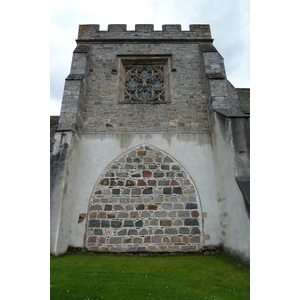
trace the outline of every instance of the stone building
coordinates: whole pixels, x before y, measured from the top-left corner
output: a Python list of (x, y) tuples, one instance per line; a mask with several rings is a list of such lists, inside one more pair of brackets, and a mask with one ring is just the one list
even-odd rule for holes
[(236, 89), (226, 78), (223, 58), (214, 46), (209, 25), (190, 25), (189, 31), (182, 31), (180, 25), (163, 25), (161, 31), (154, 31), (154, 25), (136, 25), (134, 31), (127, 30), (126, 25), (109, 25), (107, 31), (100, 31), (98, 25), (80, 25), (73, 55), (70, 73), (66, 78), (59, 120), (52, 117), (51, 154), (51, 254), (59, 255), (70, 247), (85, 248), (90, 251), (103, 252), (199, 252), (219, 246), (241, 261), (250, 262), (249, 234), (250, 228), (249, 171), (250, 146), (249, 135), (249, 89)]

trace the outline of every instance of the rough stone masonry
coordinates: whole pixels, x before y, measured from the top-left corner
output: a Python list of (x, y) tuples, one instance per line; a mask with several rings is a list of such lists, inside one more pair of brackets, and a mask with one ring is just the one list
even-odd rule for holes
[(249, 198), (240, 187), (246, 186), (249, 181), (249, 115), (250, 109), (247, 90), (238, 90), (227, 80), (223, 58), (214, 46), (209, 25), (191, 24), (188, 31), (182, 31), (180, 25), (163, 25), (161, 30), (154, 30), (153, 24), (137, 24), (134, 30), (128, 30), (125, 24), (108, 25), (108, 30), (100, 30), (99, 25), (90, 24), (79, 26), (70, 72), (66, 77), (60, 116), (51, 133), (51, 155), (50, 252), (56, 255), (64, 253), (69, 247), (86, 248), (90, 251), (107, 252), (196, 252), (208, 247), (221, 247), (244, 262), (249, 260)]
[(95, 187), (90, 201), (87, 230), (87, 248), (92, 251), (111, 252), (134, 252), (139, 251), (156, 252), (160, 251), (175, 252), (198, 251), (200, 247), (201, 229), (201, 216), (199, 212), (199, 200), (194, 185), (185, 170), (172, 158), (156, 148), (147, 146), (139, 146), (127, 152), (112, 163), (103, 173)]

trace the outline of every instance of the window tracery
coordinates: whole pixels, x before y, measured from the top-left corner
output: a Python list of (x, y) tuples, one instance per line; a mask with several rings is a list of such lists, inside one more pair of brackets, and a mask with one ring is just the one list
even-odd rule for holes
[(141, 65), (135, 66), (131, 65), (127, 65), (125, 68), (124, 98), (124, 103), (134, 103), (138, 102), (147, 103), (163, 103), (166, 101), (165, 96), (164, 65)]

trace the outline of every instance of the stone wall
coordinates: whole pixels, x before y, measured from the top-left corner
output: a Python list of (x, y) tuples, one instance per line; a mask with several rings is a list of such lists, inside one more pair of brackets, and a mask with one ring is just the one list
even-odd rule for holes
[(168, 155), (155, 148), (143, 145), (132, 149), (114, 161), (105, 171), (97, 183), (90, 199), (87, 230), (87, 248), (93, 251), (108, 252), (139, 252), (143, 251), (152, 252), (183, 252), (198, 251), (203, 243), (201, 240), (202, 222), (199, 199), (193, 182), (181, 165)]
[[(190, 25), (190, 31), (181, 31), (181, 25), (164, 25), (162, 31), (153, 31), (153, 25), (136, 25), (136, 31), (126, 31), (126, 25), (118, 24), (109, 26), (107, 31), (99, 31), (99, 25), (80, 25), (77, 42), (77, 46), (73, 54), (71, 72), (66, 79), (60, 119), (59, 129), (74, 130), (80, 133), (125, 132), (168, 132), (185, 133), (208, 132), (210, 128), (208, 106), (209, 100), (208, 79), (203, 70), (215, 62), (216, 67), (209, 69), (210, 75), (217, 71), (225, 78), (225, 72), (221, 57), (215, 49), (212, 57), (207, 46), (212, 44), (209, 25)], [(166, 92), (171, 100), (166, 103), (152, 105), (147, 103), (138, 104), (127, 104), (121, 103), (124, 92), (124, 84), (122, 76), (122, 66), (125, 60), (133, 60), (133, 63), (145, 60), (145, 65), (154, 60), (167, 60), (165, 74), (167, 83)], [(204, 47), (209, 60), (203, 60), (201, 52)], [(222, 68), (220, 72), (217, 68)]]
[[(223, 58), (214, 46), (208, 25), (190, 25), (190, 31), (182, 31), (180, 25), (163, 25), (162, 31), (153, 31), (153, 25), (136, 25), (135, 31), (127, 31), (125, 24), (108, 25), (108, 31), (100, 31), (98, 25), (80, 25), (70, 72), (66, 79), (60, 116), (51, 157), (51, 253), (59, 255), (71, 247), (86, 248), (91, 251), (108, 252), (196, 252), (208, 247), (217, 247), (222, 244), (245, 259), (249, 259), (249, 245), (248, 240), (249, 220), (244, 210), (243, 197), (235, 180), (236, 166), (241, 170), (247, 169), (248, 147), (240, 135), (249, 131), (247, 126), (241, 127), (239, 122), (232, 128), (226, 114), (230, 116), (238, 111), (239, 106), (237, 90), (227, 80)], [(160, 86), (164, 84), (163, 100), (156, 95), (157, 91), (154, 82)], [(152, 74), (151, 81), (138, 91), (139, 82), (146, 82), (148, 70)], [(139, 98), (138, 93), (146, 97), (151, 93), (150, 101)], [(219, 117), (218, 112), (225, 113), (225, 120)], [(235, 159), (239, 159), (240, 163), (235, 166)]]
[(250, 89), (248, 88), (238, 88), (236, 89), (238, 96), (239, 108), (242, 112), (246, 114), (250, 114)]
[[(153, 43), (133, 44), (123, 43), (119, 44), (111, 43), (104, 44), (91, 44), (89, 50), (89, 71), (86, 75), (86, 92), (84, 108), (82, 132), (191, 132), (208, 131), (209, 127), (206, 94), (204, 86), (204, 77), (200, 70), (199, 45), (191, 43)], [(150, 56), (170, 55), (172, 62), (172, 69), (169, 75), (169, 92), (172, 96), (171, 103), (153, 105), (149, 104), (120, 104), (120, 84), (120, 72), (118, 68), (118, 57), (121, 54), (131, 55), (136, 58), (141, 54)], [(101, 52), (101, 56), (96, 54)]]
[(59, 116), (50, 116), (50, 155), (52, 152), (54, 143), (54, 139), (55, 131), (57, 130), (58, 126)]

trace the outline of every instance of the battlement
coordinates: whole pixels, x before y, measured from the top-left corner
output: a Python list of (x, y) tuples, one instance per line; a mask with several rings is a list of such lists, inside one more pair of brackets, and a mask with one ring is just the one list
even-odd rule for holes
[(89, 24), (87, 25), (79, 25), (78, 36), (77, 41), (83, 41), (87, 40), (100, 41), (114, 40), (117, 41), (128, 40), (131, 42), (137, 40), (170, 40), (174, 41), (179, 40), (194, 41), (192, 40), (202, 41), (200, 40), (208, 41), (212, 41), (210, 26), (208, 25), (195, 24), (189, 25), (189, 31), (182, 31), (181, 25), (176, 24), (162, 25), (162, 31), (154, 31), (154, 24), (136, 24), (134, 31), (127, 30), (127, 24), (110, 24), (107, 31), (100, 31), (100, 26), (95, 24)]

